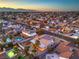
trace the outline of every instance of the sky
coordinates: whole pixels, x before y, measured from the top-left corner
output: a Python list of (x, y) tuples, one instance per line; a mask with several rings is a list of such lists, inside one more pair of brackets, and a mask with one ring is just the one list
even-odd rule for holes
[(13, 8), (17, 8), (15, 9), (19, 8), (26, 9), (41, 10), (63, 10), (67, 11), (70, 10), (75, 11), (79, 11), (79, 0), (0, 0), (0, 7), (4, 7)]

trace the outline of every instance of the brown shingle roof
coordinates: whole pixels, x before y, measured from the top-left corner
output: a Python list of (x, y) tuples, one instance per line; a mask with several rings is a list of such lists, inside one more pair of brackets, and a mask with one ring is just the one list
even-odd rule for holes
[(61, 42), (57, 48), (57, 52), (58, 51), (60, 56), (66, 58), (72, 57), (71, 56), (73, 52), (69, 49), (72, 47), (68, 46), (69, 42)]
[(70, 47), (66, 45), (70, 44), (68, 43), (70, 42), (61, 42), (57, 48), (57, 49), (60, 53), (66, 51), (70, 50)]
[(58, 54), (62, 57), (66, 58), (70, 58), (73, 52), (69, 51), (65, 51), (67, 52), (64, 52), (60, 54)]

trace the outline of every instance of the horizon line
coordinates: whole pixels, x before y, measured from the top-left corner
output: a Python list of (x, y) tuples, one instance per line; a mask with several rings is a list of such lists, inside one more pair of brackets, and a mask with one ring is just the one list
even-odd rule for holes
[(41, 11), (79, 11), (79, 10), (66, 10), (54, 9), (48, 9), (50, 10), (46, 9), (48, 10), (40, 9), (41, 10), (33, 9), (29, 9), (23, 8), (19, 8), (7, 7), (0, 7), (1, 8), (9, 8), (18, 10), (19, 9), (26, 10), (30, 10)]

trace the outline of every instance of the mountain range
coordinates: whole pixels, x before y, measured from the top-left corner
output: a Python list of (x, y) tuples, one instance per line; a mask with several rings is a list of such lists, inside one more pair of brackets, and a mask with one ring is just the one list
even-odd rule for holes
[(33, 10), (25, 9), (20, 9), (8, 8), (0, 8), (0, 12), (37, 12), (37, 10)]

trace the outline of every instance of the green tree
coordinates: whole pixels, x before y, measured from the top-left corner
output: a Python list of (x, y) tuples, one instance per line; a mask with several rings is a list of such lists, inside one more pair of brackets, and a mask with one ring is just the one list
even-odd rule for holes
[(40, 41), (38, 40), (36, 40), (35, 44), (38, 48), (40, 44)]
[(31, 53), (29, 56), (29, 59), (33, 59), (34, 57), (33, 53), (32, 55)]
[(3, 23), (0, 23), (0, 32), (2, 32), (2, 29)]
[(14, 48), (14, 53), (18, 53), (19, 51), (18, 47), (14, 47), (13, 50)]
[(15, 37), (12, 35), (7, 36), (11, 39)]
[(35, 56), (37, 52), (36, 49), (33, 49), (32, 52), (33, 55)]
[(75, 44), (79, 47), (79, 37), (75, 40)]
[(3, 51), (3, 47), (1, 46), (3, 46), (0, 42), (0, 51)]
[(6, 38), (4, 36), (2, 39), (4, 43), (6, 42)]
[(28, 54), (29, 56), (29, 51), (28, 53), (30, 46), (26, 46), (24, 50), (24, 51), (27, 57)]
[(10, 42), (9, 44), (8, 42), (8, 47), (10, 48), (14, 48), (12, 47), (14, 46), (12, 42)]
[(19, 58), (17, 59), (25, 59), (25, 57), (21, 55), (17, 57)]
[(44, 30), (42, 29), (37, 29), (36, 32), (39, 36), (40, 35), (44, 34)]

